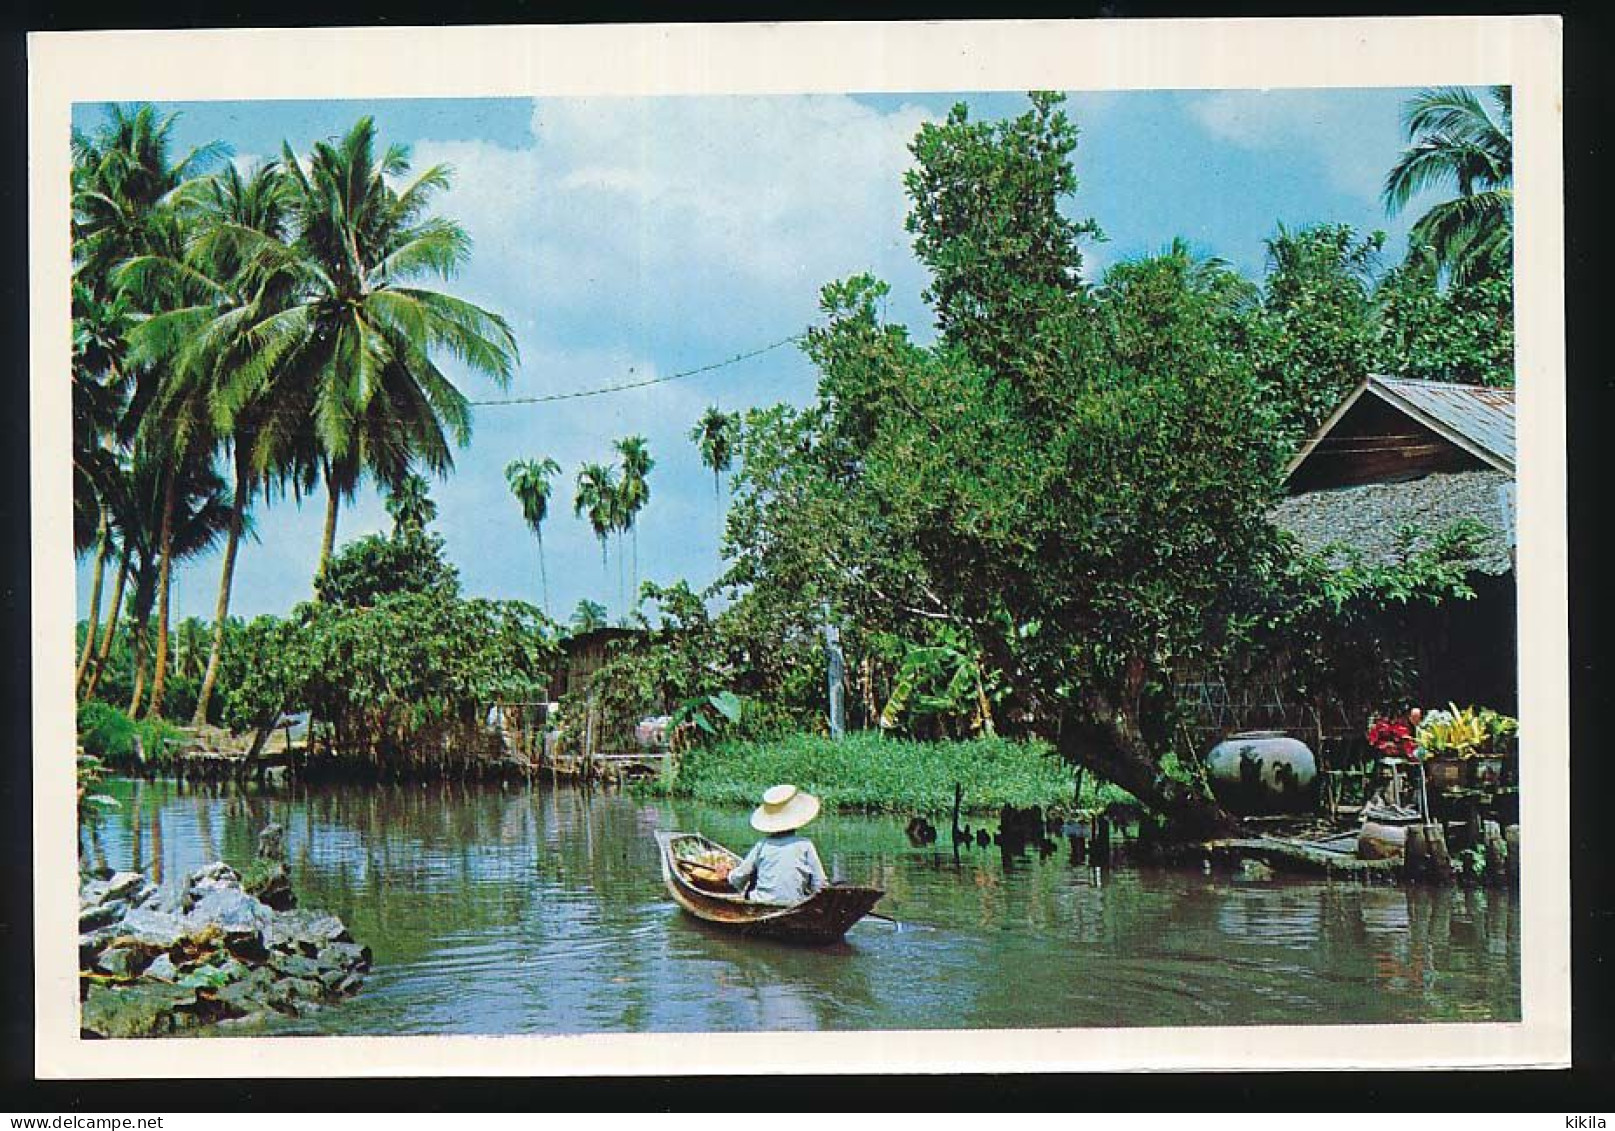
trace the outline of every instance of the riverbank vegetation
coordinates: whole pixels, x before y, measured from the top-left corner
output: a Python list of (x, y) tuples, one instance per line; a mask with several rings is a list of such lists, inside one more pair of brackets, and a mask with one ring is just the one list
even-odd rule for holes
[(672, 794), (714, 804), (754, 806), (764, 790), (781, 781), (814, 783), (814, 790), (829, 810), (935, 815), (950, 813), (958, 786), (964, 812), (997, 812), (1003, 805), (1050, 810), (1098, 809), (1126, 797), (1120, 790), (1090, 781), (1080, 802), (1075, 796), (1071, 768), (1046, 744), (985, 737), (961, 742), (914, 742), (864, 732), (833, 740), (827, 736), (795, 734), (771, 741), (727, 742), (690, 749), (680, 760), (675, 774), (646, 785), (647, 792)]
[[(1408, 108), (1409, 154), (1387, 175), (1385, 205), (1399, 210), (1423, 187), (1456, 194), (1417, 222), (1408, 252), (1388, 265), (1384, 236), (1326, 222), (1275, 231), (1259, 281), (1181, 241), (1094, 272), (1083, 257), (1101, 225), (1080, 215), (1076, 127), (1057, 94), (1033, 94), (1020, 117), (976, 122), (963, 104), (913, 138), (907, 228), (927, 277), (935, 336), (889, 321), (886, 282), (864, 274), (828, 283), (803, 347), (819, 378), (811, 401), (706, 413), (689, 432), (722, 503), (724, 573), (708, 588), (640, 583), (636, 531), (655, 463), (642, 437), (628, 435), (574, 476), (571, 511), (599, 538), (604, 593), (614, 537), (619, 594), (636, 593), (630, 637), (561, 702), (560, 725), (600, 745), (629, 744), (646, 714), (668, 713), (682, 760), (664, 789), (739, 804), (780, 778), (804, 782), (836, 806), (938, 810), (960, 783), (973, 807), (1070, 800), (1077, 767), (1201, 837), (1235, 826), (1177, 756), (1177, 679), (1193, 671), (1278, 682), (1300, 701), (1394, 706), (1410, 662), (1385, 629), (1413, 607), (1464, 598), (1465, 530), (1440, 531), (1390, 566), (1308, 556), (1268, 521), (1286, 461), (1339, 400), (1369, 373), (1512, 384), (1511, 178), (1508, 92), (1426, 91)], [(79, 696), (135, 716), (221, 722), (262, 735), (285, 712), (310, 711), (329, 756), (399, 775), (462, 756), (495, 702), (544, 697), (565, 630), (529, 604), (466, 597), (430, 526), (435, 511), (418, 470), (444, 475), (471, 434), (470, 406), (432, 359), (448, 355), (503, 384), (513, 371), (517, 344), (502, 317), (419, 282), (451, 280), (471, 251), (463, 230), (430, 208), (451, 177), (442, 167), (412, 175), (406, 150), (380, 146), (368, 118), (344, 137), (242, 174), (207, 150), (171, 159), (166, 121), (148, 107), (112, 110), (102, 132), (75, 138), (75, 535), (96, 563), (79, 661)], [(228, 616), (232, 571), (254, 505), (324, 487), (327, 512), (312, 601), (248, 625)], [(169, 628), (173, 564), (222, 546), (216, 618)], [(540, 592), (547, 590), (542, 538), (560, 465), (538, 453), (507, 467), (508, 486), (538, 544)], [(393, 535), (337, 545), (337, 515), (365, 477), (388, 493)], [(826, 655), (832, 638), (846, 679), (846, 739), (826, 739)], [(583, 601), (573, 629), (600, 628), (604, 610)], [(104, 576), (114, 587), (101, 623)]]

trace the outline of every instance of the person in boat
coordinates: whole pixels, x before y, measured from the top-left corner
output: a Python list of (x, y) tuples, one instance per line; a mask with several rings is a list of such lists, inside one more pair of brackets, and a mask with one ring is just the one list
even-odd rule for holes
[(797, 832), (819, 813), (820, 799), (789, 784), (781, 784), (768, 789), (750, 819), (752, 827), (766, 834), (726, 876), (731, 888), (754, 902), (790, 905), (801, 902), (828, 885), (826, 874), (813, 842)]

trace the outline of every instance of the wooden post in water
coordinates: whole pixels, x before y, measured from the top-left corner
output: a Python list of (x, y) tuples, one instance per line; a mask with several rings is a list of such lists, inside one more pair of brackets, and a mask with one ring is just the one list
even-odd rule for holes
[(1102, 815), (1096, 815), (1093, 819), (1093, 835), (1089, 854), (1090, 862), (1096, 865), (1103, 865), (1109, 863), (1110, 853), (1110, 822)]

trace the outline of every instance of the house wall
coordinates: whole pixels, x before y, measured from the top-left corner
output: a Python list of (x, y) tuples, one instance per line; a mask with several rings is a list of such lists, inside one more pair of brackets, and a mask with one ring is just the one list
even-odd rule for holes
[(1373, 394), (1367, 392), (1308, 455), (1286, 483), (1290, 494), (1376, 482), (1396, 482), (1440, 471), (1464, 471), (1487, 467), (1484, 463)]

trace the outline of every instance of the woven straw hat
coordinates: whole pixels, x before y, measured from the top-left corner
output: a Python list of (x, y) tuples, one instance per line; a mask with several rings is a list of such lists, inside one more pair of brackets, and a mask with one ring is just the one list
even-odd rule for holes
[(752, 828), (765, 833), (776, 833), (796, 829), (810, 822), (820, 811), (820, 799), (789, 784), (781, 784), (770, 788), (763, 795), (762, 804), (755, 809), (750, 820)]

